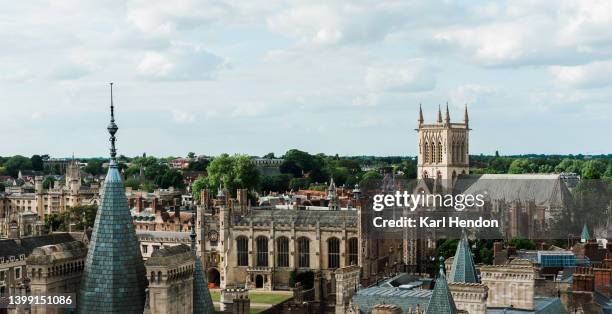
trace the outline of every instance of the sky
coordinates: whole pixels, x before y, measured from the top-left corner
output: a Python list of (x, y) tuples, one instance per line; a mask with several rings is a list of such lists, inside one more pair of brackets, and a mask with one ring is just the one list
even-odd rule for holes
[(4, 2), (0, 11), (0, 105), (0, 156), (43, 154), (85, 157), (108, 156), (109, 81), (114, 83), (119, 155), (185, 156), (189, 152), (207, 155), (242, 153), (259, 156), (270, 152), (280, 155), (292, 148), (318, 153), (349, 155), (415, 155), (418, 108), (421, 103), (426, 121), (434, 121), (439, 105), (449, 105), (452, 121), (461, 121), (466, 103), (470, 111), (470, 154), (580, 153), (589, 154), (612, 153), (612, 31), (612, 1), (399, 1), (391, 0), (323, 1), (227, 0), (223, 1), (155, 0), (101, 1), (53, 0)]

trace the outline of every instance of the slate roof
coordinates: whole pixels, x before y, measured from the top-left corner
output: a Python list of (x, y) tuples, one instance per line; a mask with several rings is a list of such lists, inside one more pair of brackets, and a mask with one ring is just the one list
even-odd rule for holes
[(145, 297), (145, 271), (138, 240), (133, 226), (122, 180), (115, 161), (112, 159), (101, 194), (101, 204), (96, 216), (84, 269), (77, 307), (78, 313), (143, 313)]
[(559, 314), (568, 313), (564, 306), (559, 298), (543, 297), (534, 297), (534, 309), (532, 310), (513, 309), (507, 308), (487, 308), (486, 314)]
[(194, 292), (193, 301), (193, 314), (203, 314), (214, 313), (214, 308), (212, 298), (207, 286), (207, 281), (202, 265), (201, 260), (194, 253), (195, 261), (195, 268), (193, 286), (193, 294)]
[(438, 278), (435, 283), (435, 286), (433, 292), (426, 309), (425, 314), (457, 314), (457, 309), (444, 274), (444, 271), (441, 265)]
[(24, 254), (24, 256), (28, 252), (13, 239), (6, 239), (4, 240), (0, 240), (0, 257), (6, 259), (4, 260), (8, 260), (10, 256), (12, 256), (18, 259), (20, 255)]
[(152, 253), (151, 257), (147, 260), (146, 265), (149, 266), (167, 266), (179, 264), (183, 263), (188, 260), (191, 260), (192, 256), (190, 248), (184, 244), (180, 244), (180, 245), (164, 247)]
[(464, 231), (462, 237), (459, 242), (457, 248), (453, 261), (451, 272), (448, 279), (449, 282), (468, 283), (478, 283), (479, 281), (477, 277), (476, 269), (474, 263), (468, 240)]
[(378, 304), (393, 304), (399, 306), (405, 313), (410, 308), (414, 309), (418, 305), (423, 310), (432, 294), (432, 290), (410, 289), (402, 289), (394, 287), (371, 286), (367, 288), (359, 290), (353, 295), (352, 302), (355, 305), (359, 308), (360, 313), (368, 313)]
[(192, 225), (190, 237), (191, 239), (191, 249), (192, 257), (195, 262), (195, 267), (193, 283), (193, 314), (206, 314), (215, 312), (212, 298), (207, 286), (208, 281), (207, 281), (200, 258), (199, 259), (196, 253), (196, 235), (194, 227), (195, 225), (195, 216), (192, 221)]
[(343, 210), (339, 211), (319, 210), (321, 211), (309, 210), (281, 209), (254, 209), (243, 216), (236, 217), (233, 224), (243, 224), (248, 225), (251, 220), (254, 225), (270, 225), (273, 220), (275, 225), (290, 225), (293, 223), (298, 226), (316, 225), (318, 221), (321, 227), (336, 227), (341, 226), (344, 221), (347, 227), (356, 228), (358, 219), (357, 211)]
[(493, 200), (518, 201), (534, 201), (537, 206), (549, 207), (565, 207), (571, 199), (571, 195), (566, 185), (559, 174), (484, 174), (482, 175), (462, 175), (456, 182), (454, 189), (454, 193), (475, 194), (481, 194), (486, 191), (489, 199)]
[(36, 248), (27, 258), (28, 264), (34, 264), (38, 265), (45, 264), (51, 264), (55, 262), (67, 260), (71, 260), (85, 257), (87, 253), (87, 249), (82, 241), (72, 241), (63, 243), (48, 245)]
[(581, 240), (587, 241), (590, 240), (590, 234), (588, 228), (586, 224), (584, 224), (581, 235)]
[(13, 239), (6, 239), (0, 240), (0, 257), (4, 257), (6, 259), (10, 256), (14, 256), (17, 258), (22, 254), (29, 256), (34, 250), (34, 249), (39, 247), (58, 244), (81, 240), (77, 238), (73, 235), (68, 233), (54, 233), (40, 236), (24, 237), (17, 241)]

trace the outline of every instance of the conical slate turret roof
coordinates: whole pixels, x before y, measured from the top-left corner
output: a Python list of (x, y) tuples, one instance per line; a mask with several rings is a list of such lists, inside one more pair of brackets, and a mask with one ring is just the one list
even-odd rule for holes
[(451, 272), (448, 278), (449, 282), (472, 283), (478, 283), (477, 275), (468, 240), (465, 232), (462, 232), (462, 237), (459, 242), (457, 248), (454, 258), (452, 267)]
[(124, 186), (115, 159), (115, 134), (118, 128), (114, 122), (114, 115), (112, 103), (112, 83), (111, 86), (111, 122), (108, 128), (111, 138), (111, 161), (101, 194), (101, 204), (97, 212), (84, 268), (77, 307), (77, 313), (143, 313), (145, 297), (145, 285), (146, 281), (144, 265), (125, 194)]
[(431, 297), (428, 304), (425, 314), (457, 314), (457, 309), (444, 274), (443, 263), (441, 263), (439, 274), (438, 278), (436, 280), (434, 289)]
[(207, 286), (207, 282), (200, 258), (197, 257), (196, 250), (196, 246), (195, 219), (192, 219), (191, 244), (191, 248), (195, 261), (195, 268), (193, 286), (193, 313), (196, 314), (204, 313), (202, 314), (214, 313), (214, 305), (209, 291)]
[(585, 242), (590, 240), (590, 236), (588, 228), (586, 224), (587, 223), (585, 223), (582, 230), (581, 236), (581, 240), (584, 242)]

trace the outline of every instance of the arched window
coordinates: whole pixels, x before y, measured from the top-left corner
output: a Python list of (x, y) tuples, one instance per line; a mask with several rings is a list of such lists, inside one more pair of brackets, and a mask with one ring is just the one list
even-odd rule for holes
[(424, 163), (428, 163), (429, 161), (429, 143), (426, 141), (424, 145), (424, 150), (423, 154), (424, 158)]
[(277, 253), (277, 267), (288, 267), (289, 265), (289, 242), (288, 238), (284, 237), (279, 237), (276, 242), (277, 242), (276, 255)]
[(302, 237), (298, 239), (298, 267), (310, 267), (310, 258), (309, 239), (304, 237)]
[(357, 265), (358, 263), (358, 239), (356, 238), (350, 238), (348, 242), (348, 264), (351, 265)]
[(268, 266), (268, 238), (264, 236), (257, 237), (256, 242), (257, 261), (256, 264), (258, 266)]
[(328, 268), (334, 269), (339, 267), (340, 257), (340, 242), (338, 238), (332, 238), (334, 237), (327, 239), (328, 245)]
[(431, 142), (430, 144), (429, 161), (433, 163), (434, 162), (435, 150), (435, 146), (434, 142)]
[(437, 158), (437, 163), (441, 163), (442, 161), (442, 146), (441, 142), (438, 142), (437, 155), (438, 153)]
[(237, 245), (237, 265), (240, 266), (248, 266), (248, 240), (245, 236), (241, 236), (236, 239)]

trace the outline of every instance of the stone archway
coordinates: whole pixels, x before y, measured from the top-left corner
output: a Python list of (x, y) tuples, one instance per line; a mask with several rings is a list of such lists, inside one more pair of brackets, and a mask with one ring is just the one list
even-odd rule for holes
[(217, 269), (213, 268), (210, 268), (207, 272), (208, 285), (212, 288), (216, 288), (220, 287), (220, 273)]

